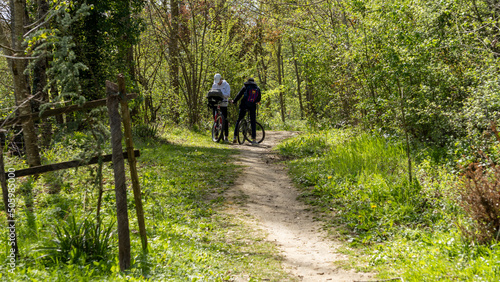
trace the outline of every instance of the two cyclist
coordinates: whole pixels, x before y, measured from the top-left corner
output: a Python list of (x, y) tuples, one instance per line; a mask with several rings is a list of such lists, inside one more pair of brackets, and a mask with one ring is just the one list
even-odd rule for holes
[[(230, 87), (226, 80), (222, 79), (221, 75), (217, 73), (214, 77), (214, 82), (211, 89), (220, 89), (224, 97), (220, 107), (221, 112), (225, 119), (223, 128), (224, 134), (224, 141), (228, 143), (228, 114), (227, 110), (228, 102), (235, 104), (241, 99), (238, 118), (235, 128), (233, 143), (237, 143), (237, 132), (240, 121), (243, 120), (248, 111), (250, 117), (252, 144), (255, 145), (259, 143), (256, 140), (256, 104), (260, 102), (261, 98), (260, 88), (258, 87), (253, 78), (248, 78), (234, 100), (229, 100), (230, 96)], [(216, 110), (214, 107), (214, 117)]]

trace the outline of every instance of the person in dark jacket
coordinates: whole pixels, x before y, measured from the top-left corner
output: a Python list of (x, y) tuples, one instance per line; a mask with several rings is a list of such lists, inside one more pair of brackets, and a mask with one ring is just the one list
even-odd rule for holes
[(244, 85), (237, 95), (232, 103), (237, 103), (239, 99), (243, 98), (242, 99), (239, 106), (239, 114), (238, 119), (235, 126), (235, 130), (234, 134), (233, 143), (236, 143), (237, 134), (237, 130), (240, 122), (244, 118), (246, 113), (248, 112), (250, 116), (251, 125), (252, 133), (252, 144), (254, 145), (258, 144), (255, 139), (256, 139), (256, 104), (260, 102), (261, 97), (260, 93), (260, 89), (255, 82), (253, 78), (248, 78)]

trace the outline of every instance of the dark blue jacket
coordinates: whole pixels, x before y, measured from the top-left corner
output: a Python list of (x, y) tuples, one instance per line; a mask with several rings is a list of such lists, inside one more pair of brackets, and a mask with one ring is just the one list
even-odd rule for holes
[[(256, 83), (255, 83), (253, 79), (250, 78), (248, 81), (244, 82), (244, 85), (237, 95), (234, 100), (234, 103), (237, 103), (238, 100), (242, 98), (249, 89), (254, 89), (256, 88), (260, 90)], [(253, 102), (248, 102), (243, 99), (240, 104), (240, 108), (250, 108), (255, 107), (256, 103), (260, 102), (261, 96), (261, 94), (256, 101), (252, 103)]]

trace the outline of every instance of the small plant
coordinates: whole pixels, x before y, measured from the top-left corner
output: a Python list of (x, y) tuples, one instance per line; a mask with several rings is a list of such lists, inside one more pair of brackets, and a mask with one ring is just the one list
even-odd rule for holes
[(112, 247), (113, 239), (112, 237), (114, 224), (112, 223), (107, 226), (101, 222), (95, 222), (87, 217), (83, 221), (78, 222), (72, 213), (64, 224), (53, 226), (54, 230), (53, 239), (43, 246), (36, 250), (45, 254), (40, 258), (49, 258), (55, 262), (65, 262), (72, 263), (80, 260), (87, 261), (97, 261), (102, 260), (108, 257), (109, 251)]
[[(472, 218), (472, 231), (463, 226), (461, 228), (465, 236), (482, 244), (491, 242), (500, 238), (500, 168), (494, 163), (490, 161), (489, 166), (483, 166), (478, 163), (471, 163), (466, 170), (464, 180), (464, 189), (462, 189), (462, 205), (467, 213)], [(490, 159), (484, 153), (480, 152), (486, 159)]]
[(133, 134), (136, 136), (144, 138), (153, 138), (157, 136), (158, 134), (158, 126), (156, 125), (143, 124), (139, 124), (139, 125), (134, 126), (133, 130)]
[(307, 157), (321, 155), (327, 151), (328, 147), (327, 141), (325, 136), (320, 136), (313, 134), (300, 136), (289, 140), (284, 142), (278, 146), (280, 153), (284, 156), (295, 158), (300, 157)]

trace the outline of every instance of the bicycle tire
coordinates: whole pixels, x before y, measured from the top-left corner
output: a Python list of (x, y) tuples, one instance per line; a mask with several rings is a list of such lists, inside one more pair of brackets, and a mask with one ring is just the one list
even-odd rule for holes
[[(264, 140), (265, 136), (265, 131), (263, 126), (258, 122), (256, 122), (256, 139), (257, 143), (261, 143)], [(246, 131), (245, 138), (247, 140), (250, 142), (252, 142), (251, 135), (251, 128), (252, 127), (248, 126)]]
[(221, 142), (219, 141), (223, 138), (223, 134), (224, 116), (221, 114), (219, 114), (214, 122), (213, 126), (212, 127), (212, 141), (217, 142)]
[(242, 119), (238, 125), (237, 136), (238, 142), (241, 146), (245, 141), (247, 128), (247, 124), (246, 120)]

